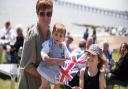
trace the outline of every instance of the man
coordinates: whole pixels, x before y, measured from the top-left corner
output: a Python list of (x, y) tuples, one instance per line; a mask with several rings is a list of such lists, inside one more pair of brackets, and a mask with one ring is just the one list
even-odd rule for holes
[(16, 41), (16, 35), (15, 31), (11, 28), (11, 23), (12, 22), (8, 21), (5, 23), (5, 27), (0, 30), (0, 39), (4, 39), (9, 41), (10, 45), (14, 45), (14, 44)]
[[(40, 52), (42, 47), (42, 43), (48, 39), (49, 39), (50, 35), (49, 25), (50, 25), (52, 14), (53, 5), (53, 1), (51, 0), (37, 0), (36, 7), (36, 11), (38, 19), (38, 22), (36, 26), (32, 26), (28, 31), (26, 37), (24, 41), (24, 44), (21, 58), (20, 67), (20, 76), (19, 89), (39, 89), (40, 83), (41, 85), (41, 80), (40, 76), (37, 71), (36, 68), (40, 62), (41, 60), (41, 56)], [(52, 63), (51, 61), (50, 63)]]
[(10, 21), (6, 21), (8, 22), (5, 22), (5, 27), (0, 30), (0, 39), (1, 39), (6, 42), (3, 46), (3, 47), (5, 51), (5, 58), (7, 61), (7, 63), (12, 63), (11, 55), (10, 52), (13, 45), (15, 44), (16, 40), (16, 34), (14, 30), (13, 30), (11, 26), (11, 22)]
[(88, 28), (87, 28), (83, 35), (83, 39), (85, 39), (87, 41), (89, 35), (88, 30)]

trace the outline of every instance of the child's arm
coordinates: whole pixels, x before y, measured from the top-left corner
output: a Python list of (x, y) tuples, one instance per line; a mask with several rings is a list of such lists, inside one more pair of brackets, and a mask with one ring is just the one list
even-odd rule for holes
[(42, 45), (43, 48), (41, 50), (41, 54), (42, 60), (49, 64), (62, 65), (66, 59), (64, 58), (51, 58), (49, 54), (48, 56), (49, 50), (50, 52), (49, 41), (45, 41)]
[(63, 64), (66, 59), (64, 58), (50, 58), (50, 57), (45, 61), (49, 64), (53, 64), (58, 65), (58, 66)]
[(50, 49), (49, 44), (49, 40), (46, 41), (42, 44), (41, 55), (42, 60), (45, 61), (48, 59), (49, 59), (48, 52), (49, 54)]
[(64, 58), (52, 58), (48, 55), (45, 53), (43, 52), (41, 53), (42, 57), (43, 61), (44, 61), (49, 64), (62, 65), (63, 63), (66, 59)]
[(99, 85), (100, 89), (106, 89), (106, 85), (105, 78), (105, 73), (103, 72), (101, 72), (99, 76)]

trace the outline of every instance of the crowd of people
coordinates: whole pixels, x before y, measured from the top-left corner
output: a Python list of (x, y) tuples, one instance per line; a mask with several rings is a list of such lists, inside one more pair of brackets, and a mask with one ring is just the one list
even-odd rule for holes
[[(14, 31), (11, 26), (11, 22), (7, 21), (4, 28), (0, 29), (0, 41), (7, 40), (6, 44), (2, 44), (3, 49), (6, 55), (5, 56), (7, 63), (15, 63), (19, 64), (20, 70), (20, 80), (18, 85), (18, 89), (48, 89), (50, 88), (50, 84), (54, 84), (54, 89), (60, 89), (61, 85), (65, 86), (66, 89), (113, 89), (113, 85), (116, 84), (128, 84), (128, 70), (127, 72), (128, 66), (128, 43), (122, 43), (119, 49), (119, 55), (120, 53), (119, 61), (115, 62), (112, 57), (113, 53), (110, 49), (109, 44), (108, 42), (104, 42), (102, 48), (97, 45), (97, 39), (96, 30), (94, 29), (92, 33), (91, 37), (89, 37), (89, 33), (87, 28), (82, 38), (79, 41), (78, 48), (74, 49), (71, 45), (74, 40), (73, 36), (70, 35), (72, 34), (66, 34), (66, 27), (63, 23), (59, 22), (54, 25), (51, 33), (50, 26), (50, 25), (53, 9), (53, 1), (51, 0), (37, 0), (36, 7), (36, 12), (38, 20), (37, 24), (36, 24), (32, 26), (28, 29), (25, 38), (23, 34), (23, 30), (22, 26), (18, 25)], [(60, 70), (60, 66), (64, 65), (65, 61), (67, 61), (72, 53), (74, 53), (75, 52), (79, 52), (86, 55), (85, 59), (84, 60), (84, 66), (81, 67), (71, 81), (68, 81), (68, 84), (63, 84), (63, 82), (57, 81), (53, 81), (58, 78)], [(22, 49), (22, 55), (18, 55), (20, 49)]]
[[(1, 48), (1, 58), (0, 63), (19, 63), (20, 59), (20, 55), (17, 53), (19, 53), (19, 49), (22, 49), (24, 40), (23, 29), (22, 25), (18, 24), (15, 29), (12, 29), (11, 23), (12, 22), (9, 21), (5, 22), (5, 26), (1, 29), (0, 30), (0, 34)], [(2, 52), (6, 53), (4, 54), (6, 55), (2, 55)]]

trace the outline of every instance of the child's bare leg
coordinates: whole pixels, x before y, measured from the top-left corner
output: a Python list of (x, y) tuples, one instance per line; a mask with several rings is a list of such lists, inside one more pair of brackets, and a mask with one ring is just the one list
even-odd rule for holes
[(55, 84), (54, 89), (60, 89), (60, 84)]
[(49, 83), (46, 79), (42, 77), (41, 80), (42, 80), (41, 87), (40, 85), (39, 89), (48, 89), (49, 87)]

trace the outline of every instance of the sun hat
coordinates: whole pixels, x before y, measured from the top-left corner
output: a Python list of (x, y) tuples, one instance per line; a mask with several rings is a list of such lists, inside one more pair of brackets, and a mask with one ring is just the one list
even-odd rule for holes
[(104, 60), (106, 60), (106, 58), (102, 51), (102, 49), (96, 44), (92, 44), (89, 48), (89, 49), (85, 51), (88, 52), (94, 55), (99, 55), (100, 58)]

